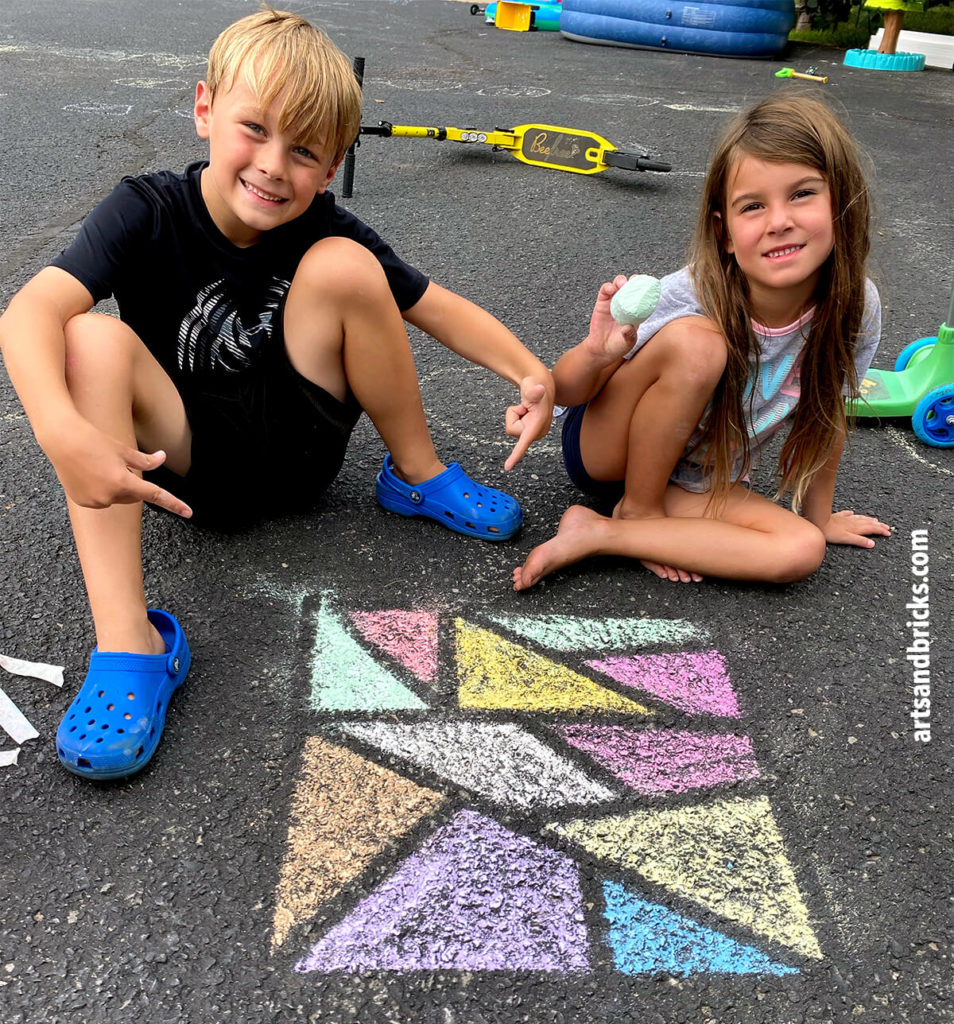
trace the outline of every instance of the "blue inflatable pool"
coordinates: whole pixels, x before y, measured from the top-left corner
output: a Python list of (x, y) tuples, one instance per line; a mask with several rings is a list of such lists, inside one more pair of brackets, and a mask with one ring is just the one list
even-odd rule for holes
[(691, 0), (564, 0), (560, 21), (560, 32), (570, 39), (591, 43), (674, 50), (674, 51), (738, 57), (771, 57), (781, 52), (795, 23), (794, 0)]

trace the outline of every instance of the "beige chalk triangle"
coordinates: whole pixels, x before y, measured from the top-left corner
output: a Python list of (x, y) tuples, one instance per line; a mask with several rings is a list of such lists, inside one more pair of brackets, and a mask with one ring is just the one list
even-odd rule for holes
[(767, 797), (728, 799), (706, 804), (550, 824), (545, 831), (574, 841), (596, 857), (635, 872), (670, 891), (779, 944), (815, 959), (822, 955)]
[(539, 712), (610, 711), (651, 716), (653, 711), (600, 685), (586, 676), (487, 630), (456, 619), (456, 655), (459, 684), (459, 702), (461, 707), (488, 709), (510, 709)]
[(320, 906), (361, 873), (375, 857), (445, 800), (441, 795), (417, 785), (339, 746), (314, 736), (307, 739), (303, 755), (303, 762), (292, 802), (286, 851), (277, 888), (271, 947), (280, 946), (293, 927), (312, 917)]

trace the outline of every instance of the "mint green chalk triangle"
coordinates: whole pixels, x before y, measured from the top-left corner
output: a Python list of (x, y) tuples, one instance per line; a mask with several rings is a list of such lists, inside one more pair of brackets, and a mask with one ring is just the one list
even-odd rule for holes
[(311, 668), (311, 705), (314, 711), (375, 711), (401, 709), (424, 709), (428, 706), (368, 653), (348, 630), (343, 617), (338, 613), (329, 599), (323, 598), (315, 620), (315, 635)]
[(566, 653), (583, 650), (598, 650), (603, 653), (618, 650), (630, 651), (651, 644), (676, 644), (705, 641), (708, 637), (708, 630), (681, 619), (621, 618), (593, 619), (559, 614), (531, 616), (491, 614), (487, 617), (522, 637), (554, 650)]

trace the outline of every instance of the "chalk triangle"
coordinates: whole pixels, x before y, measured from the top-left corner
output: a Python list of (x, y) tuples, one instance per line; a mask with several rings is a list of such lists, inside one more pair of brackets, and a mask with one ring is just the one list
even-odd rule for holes
[(483, 970), (580, 972), (588, 970), (588, 946), (578, 868), (569, 858), (510, 831), (492, 820), (465, 809), (436, 832), (345, 919), (331, 929), (295, 967), (299, 972), (336, 972), (440, 970)]
[(438, 666), (438, 617), (433, 613), (397, 610), (382, 610), (371, 612), (352, 612), (351, 619), (366, 640), (393, 657), (422, 681), (430, 683), (436, 678)]
[(444, 720), (402, 723), (376, 722), (347, 723), (343, 727), (347, 733), (415, 766), (472, 792), (497, 805), (528, 812), (577, 804), (592, 805), (615, 799), (618, 794), (587, 775), (536, 737), (513, 723)]
[(680, 644), (687, 642), (705, 642), (709, 635), (707, 630), (682, 619), (624, 618), (593, 619), (558, 614), (535, 616), (505, 615), (491, 614), (489, 619), (521, 637), (548, 648), (565, 653), (586, 650), (605, 652), (612, 650), (628, 651), (649, 645)]
[(461, 707), (489, 709), (512, 709), (541, 712), (560, 712), (590, 710), (612, 711), (649, 716), (653, 714), (648, 708), (601, 686), (592, 680), (546, 657), (512, 642), (488, 630), (476, 627), (459, 618), (456, 622), (456, 652), (459, 682), (459, 702)]
[(682, 710), (694, 714), (708, 714), (726, 717), (740, 717), (741, 713), (723, 656), (716, 649), (703, 652), (684, 652), (625, 657), (613, 657), (587, 661), (586, 664), (608, 675), (624, 685), (641, 689)]
[(400, 709), (423, 709), (427, 706), (422, 700), (369, 655), (349, 632), (342, 618), (326, 596), (322, 601), (315, 619), (315, 635), (312, 664), (311, 705), (315, 711), (372, 711)]
[(307, 738), (300, 771), (291, 805), (286, 851), (277, 888), (272, 940), (273, 948), (282, 944), (292, 928), (314, 916), (320, 906), (361, 874), (374, 858), (444, 801), (443, 797), (323, 739), (315, 736)]
[(606, 918), (609, 923), (608, 942), (612, 950), (617, 971), (629, 975), (662, 972), (684, 977), (700, 973), (716, 973), (778, 975), (798, 973), (797, 969), (774, 961), (760, 950), (700, 924), (672, 910), (644, 900), (617, 882), (607, 880), (603, 885)]
[(575, 724), (553, 727), (570, 745), (584, 752), (622, 782), (641, 794), (680, 793), (761, 777), (748, 736), (700, 733), (682, 730), (647, 729), (633, 730), (614, 725)]
[(546, 830), (576, 842), (594, 856), (633, 871), (676, 894), (777, 943), (814, 959), (822, 955), (767, 798), (727, 799), (704, 805), (644, 811), (595, 819), (581, 819), (549, 825)]

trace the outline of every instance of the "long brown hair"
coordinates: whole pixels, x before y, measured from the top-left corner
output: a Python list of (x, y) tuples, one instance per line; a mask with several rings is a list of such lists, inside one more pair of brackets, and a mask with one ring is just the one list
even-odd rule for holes
[(689, 260), (693, 282), (703, 310), (724, 333), (728, 347), (727, 367), (713, 397), (700, 441), (717, 500), (727, 494), (734, 459), (741, 453), (745, 472), (750, 462), (745, 396), (751, 366), (759, 372), (759, 348), (751, 327), (750, 289), (732, 254), (726, 250), (723, 234), (729, 181), (741, 157), (752, 156), (765, 161), (804, 164), (821, 172), (828, 184), (832, 202), (834, 247), (820, 270), (812, 319), (801, 365), (801, 392), (790, 431), (779, 456), (778, 495), (791, 491), (793, 507), (797, 510), (813, 477), (825, 463), (836, 440), (846, 426), (845, 395), (857, 397), (858, 385), (854, 353), (863, 318), (869, 248), (869, 193), (856, 146), (845, 126), (819, 97), (786, 92), (770, 96), (732, 120), (719, 140), (708, 170)]

